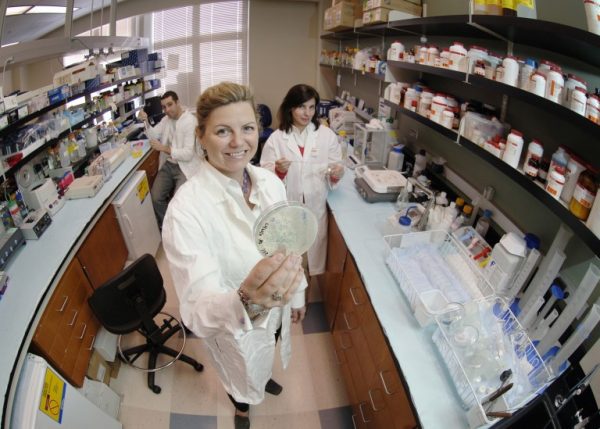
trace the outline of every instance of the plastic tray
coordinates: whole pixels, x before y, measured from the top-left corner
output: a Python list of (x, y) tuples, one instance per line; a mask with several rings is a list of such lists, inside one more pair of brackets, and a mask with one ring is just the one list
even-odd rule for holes
[[(540, 392), (551, 379), (551, 374), (526, 333), (504, 300), (495, 296), (464, 304), (464, 317), (451, 323), (442, 316), (436, 316), (437, 328), (432, 338), (449, 372), (467, 414), (470, 426), (475, 427), (494, 422), (486, 416), (486, 410), (514, 411), (526, 404)], [(500, 401), (483, 406), (482, 402), (501, 386), (500, 374), (509, 369), (513, 372), (506, 384), (513, 383), (513, 387), (502, 396)], [(464, 337), (465, 328), (477, 333), (476, 340), (465, 344)]]
[(462, 303), (494, 295), (494, 291), (479, 269), (470, 260), (464, 249), (455, 238), (444, 231), (433, 230), (406, 234), (386, 236), (384, 238), (388, 247), (386, 262), (404, 294), (407, 298), (418, 322), (422, 327), (434, 323), (433, 316), (447, 311), (451, 303)]

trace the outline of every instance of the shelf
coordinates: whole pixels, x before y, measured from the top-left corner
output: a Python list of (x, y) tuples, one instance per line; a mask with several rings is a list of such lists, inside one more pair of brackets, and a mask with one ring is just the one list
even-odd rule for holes
[[(494, 39), (506, 39), (515, 43), (549, 50), (556, 53), (582, 61), (594, 67), (600, 67), (600, 36), (581, 29), (557, 23), (541, 20), (515, 17), (480, 15), (472, 15), (471, 20), (469, 15), (451, 15), (403, 20), (346, 30), (338, 32), (322, 34), (321, 38), (325, 40), (355, 40), (366, 36), (375, 37), (397, 36), (401, 35), (412, 36), (440, 36)], [(484, 30), (489, 29), (501, 37), (495, 37)]]
[[(464, 137), (460, 136), (458, 140), (458, 144), (490, 164), (516, 183), (522, 188), (557, 215), (595, 254), (600, 256), (600, 239), (580, 220), (571, 213), (566, 205), (562, 201), (554, 199), (551, 195), (547, 193), (541, 184), (528, 178), (519, 170), (513, 168), (495, 156)], [(437, 123), (417, 113), (408, 110), (385, 99), (384, 103), (403, 115), (407, 116), (429, 127), (450, 140), (456, 141), (457, 137), (457, 133), (444, 127)]]
[(320, 66), (324, 68), (329, 68), (333, 70), (350, 73), (351, 74), (356, 74), (360, 76), (366, 77), (377, 80), (385, 81), (385, 75), (376, 73), (368, 72), (364, 72), (348, 67), (331, 65), (320, 63)]
[(589, 120), (584, 116), (576, 113), (570, 109), (558, 103), (553, 102), (543, 97), (538, 96), (525, 90), (477, 75), (470, 74), (442, 68), (419, 64), (410, 63), (402, 61), (388, 61), (388, 67), (416, 71), (439, 76), (470, 84), (482, 88), (491, 90), (500, 94), (504, 94), (527, 103), (537, 109), (548, 112), (560, 117), (579, 129), (591, 134), (596, 138), (600, 140), (600, 126)]
[(46, 148), (52, 146), (73, 131), (80, 128), (106, 113), (112, 110), (108, 108), (100, 112), (94, 114), (65, 130), (60, 133), (56, 138), (53, 138), (33, 148), (28, 147), (18, 152), (4, 156), (3, 159), (9, 158), (23, 152), (23, 157), (13, 166), (7, 169), (4, 173), (5, 177), (7, 175), (14, 174), (23, 164), (32, 159)]
[(366, 112), (355, 107), (355, 106), (344, 100), (339, 97), (335, 97), (336, 102), (337, 102), (345, 106), (347, 105), (352, 106), (352, 111), (360, 118), (367, 122), (374, 118), (374, 117)]

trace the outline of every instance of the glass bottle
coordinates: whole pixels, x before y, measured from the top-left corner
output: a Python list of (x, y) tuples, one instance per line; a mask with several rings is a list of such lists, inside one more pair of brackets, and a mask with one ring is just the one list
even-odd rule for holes
[(578, 218), (585, 221), (589, 215), (597, 193), (598, 185), (592, 172), (588, 169), (581, 173), (578, 180), (569, 205), (570, 211)]

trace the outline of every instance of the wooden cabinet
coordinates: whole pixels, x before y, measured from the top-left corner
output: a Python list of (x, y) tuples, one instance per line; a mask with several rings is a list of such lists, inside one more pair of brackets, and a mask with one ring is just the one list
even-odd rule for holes
[(100, 286), (106, 281), (120, 272), (123, 268), (128, 256), (128, 251), (119, 226), (113, 206), (109, 205), (103, 214), (97, 222), (77, 253), (77, 257), (91, 285), (94, 289)]
[(147, 176), (150, 188), (152, 188), (153, 183), (156, 176), (158, 172), (159, 160), (159, 152), (155, 150), (151, 149), (151, 153), (144, 161), (138, 169), (145, 171)]
[(361, 279), (357, 268), (352, 258), (346, 257), (341, 285), (339, 292), (339, 303), (333, 331), (335, 352), (342, 371), (353, 410), (353, 420), (356, 428), (382, 428), (411, 429), (418, 426), (410, 403), (386, 340)]
[(328, 243), (327, 254), (326, 271), (323, 277), (324, 281), (321, 284), (322, 292), (326, 315), (329, 323), (330, 329), (333, 330), (337, 312), (340, 293), (340, 289), (347, 255), (347, 249), (343, 238), (334, 218), (330, 212), (328, 215)]
[(57, 286), (42, 316), (34, 334), (32, 342), (32, 347), (34, 351), (42, 356), (66, 379), (74, 386), (81, 387), (85, 376), (92, 351), (92, 347), (99, 324), (93, 315), (87, 303), (87, 298), (92, 294), (92, 288), (78, 259), (74, 257)]

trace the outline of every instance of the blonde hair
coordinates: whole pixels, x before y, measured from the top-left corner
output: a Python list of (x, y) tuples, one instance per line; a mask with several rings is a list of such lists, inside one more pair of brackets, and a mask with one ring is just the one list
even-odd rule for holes
[(211, 113), (218, 108), (230, 104), (240, 102), (248, 102), (252, 107), (256, 118), (257, 124), (260, 124), (258, 112), (254, 100), (254, 95), (251, 89), (246, 86), (231, 82), (223, 82), (208, 88), (199, 96), (196, 106), (196, 114), (198, 122), (199, 137), (204, 135), (206, 124)]

